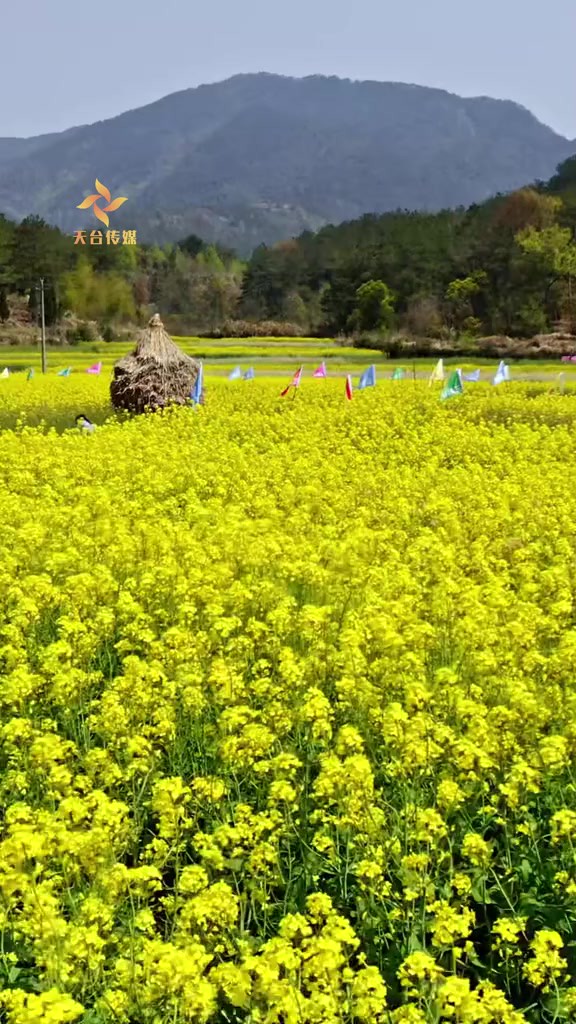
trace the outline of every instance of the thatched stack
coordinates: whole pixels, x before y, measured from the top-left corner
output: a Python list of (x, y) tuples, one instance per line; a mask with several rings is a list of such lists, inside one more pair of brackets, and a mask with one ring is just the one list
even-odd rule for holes
[(150, 320), (146, 329), (142, 332), (134, 351), (116, 364), (110, 390), (112, 402), (115, 408), (140, 413), (147, 409), (154, 410), (173, 404), (183, 405), (189, 400), (201, 366), (197, 361), (183, 353), (174, 343), (165, 330), (159, 315), (155, 314)]

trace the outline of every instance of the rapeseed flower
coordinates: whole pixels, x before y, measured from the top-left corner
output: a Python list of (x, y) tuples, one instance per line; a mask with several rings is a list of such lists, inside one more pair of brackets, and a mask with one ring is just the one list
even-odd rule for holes
[[(400, 389), (384, 383), (344, 410), (336, 381), (279, 409), (275, 382), (258, 381), (249, 394), (217, 381), (201, 418), (183, 409), (126, 421), (109, 416), (104, 379), (21, 382), (14, 373), (0, 395), (0, 757), (0, 845), (1, 1007), (8, 1024), (73, 1024), (83, 1016), (97, 1024), (250, 1020), (257, 1024), (425, 1024), (440, 1020), (477, 1024), (520, 1024), (528, 984), (535, 1017), (574, 1018), (576, 899), (576, 631), (573, 627), (576, 499), (573, 400), (518, 383), (505, 396), (481, 385), (456, 408), (441, 407), (426, 387)], [(69, 430), (72, 402), (100, 425), (90, 438)]]

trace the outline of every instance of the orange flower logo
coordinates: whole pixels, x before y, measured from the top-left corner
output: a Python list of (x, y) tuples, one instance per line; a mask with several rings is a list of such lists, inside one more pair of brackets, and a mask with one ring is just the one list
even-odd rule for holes
[[(112, 212), (118, 209), (121, 205), (127, 201), (127, 197), (119, 197), (112, 200), (110, 190), (97, 179), (95, 179), (95, 187), (98, 193), (87, 196), (77, 207), (77, 209), (89, 209), (92, 205), (95, 216), (103, 223), (109, 227), (109, 220), (108, 213)], [(103, 198), (106, 200), (107, 204), (102, 210), (98, 205), (98, 201)]]

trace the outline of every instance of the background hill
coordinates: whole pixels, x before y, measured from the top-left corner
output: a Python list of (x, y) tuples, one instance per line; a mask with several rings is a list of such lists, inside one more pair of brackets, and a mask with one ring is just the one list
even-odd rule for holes
[(259, 242), (271, 242), (363, 215), (399, 209), (435, 210), (469, 205), (537, 179), (548, 179), (556, 166), (576, 149), (576, 144), (562, 138), (517, 104), (485, 98), (464, 99), (440, 90), (394, 83), (360, 82), (321, 77), (298, 79), (257, 73), (173, 94), (159, 101), (105, 121), (31, 139), (0, 139), (0, 211), (16, 220), (34, 212), (67, 232), (92, 225), (91, 214), (75, 209), (83, 196), (91, 192), (95, 176), (130, 201), (115, 214), (114, 227), (138, 227), (141, 241), (167, 242), (194, 232), (209, 241), (227, 244), (246, 254)]

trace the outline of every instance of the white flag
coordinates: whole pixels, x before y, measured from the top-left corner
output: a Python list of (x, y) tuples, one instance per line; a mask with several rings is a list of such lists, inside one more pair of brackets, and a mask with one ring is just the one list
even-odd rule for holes
[(10, 374), (9, 375), (9, 370), (6, 366), (3, 371), (0, 375), (1, 378), (8, 378)]
[(510, 372), (509, 368), (505, 362), (501, 361), (499, 365), (495, 375), (493, 379), (493, 384), (496, 385), (510, 380)]

